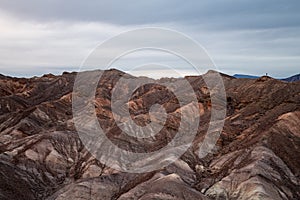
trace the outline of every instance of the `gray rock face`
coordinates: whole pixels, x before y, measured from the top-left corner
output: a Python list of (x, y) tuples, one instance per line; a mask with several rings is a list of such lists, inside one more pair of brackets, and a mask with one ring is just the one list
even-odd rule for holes
[[(270, 149), (262, 146), (258, 146), (249, 151), (236, 152), (237, 156), (234, 160), (230, 173), (220, 181), (216, 183), (206, 191), (207, 195), (214, 198), (222, 196), (226, 199), (230, 197), (234, 199), (288, 199), (292, 198), (292, 189), (281, 183), (289, 181), (291, 185), (299, 186), (299, 181), (282, 160), (275, 155)], [(211, 168), (223, 168), (225, 164), (224, 160), (233, 159), (225, 155), (224, 157), (212, 164)], [(245, 165), (240, 167), (241, 163), (248, 163)]]
[[(8, 200), (15, 199), (21, 200), (42, 199), (54, 200), (71, 199), (118, 199), (122, 200), (133, 199), (147, 200), (154, 199), (170, 200), (217, 199), (296, 199), (300, 198), (300, 82), (289, 83), (265, 77), (256, 80), (238, 79), (222, 74), (227, 94), (227, 115), (224, 128), (214, 150), (201, 160), (197, 153), (207, 131), (212, 106), (209, 92), (202, 77), (184, 77), (189, 81), (197, 95), (199, 106), (199, 112), (192, 111), (188, 114), (192, 118), (198, 114), (201, 119), (197, 134), (192, 145), (180, 159), (168, 166), (149, 173), (135, 174), (123, 173), (110, 168), (101, 163), (88, 152), (77, 134), (72, 117), (72, 92), (76, 73), (65, 73), (61, 76), (47, 75), (39, 78), (23, 79), (0, 76), (0, 199)], [(126, 135), (116, 124), (110, 107), (112, 90), (121, 76), (136, 78), (116, 70), (110, 70), (105, 72), (98, 86), (94, 103), (97, 117), (102, 128), (107, 131), (107, 137), (121, 148), (136, 152), (156, 151), (172, 140), (178, 129), (180, 111), (189, 108), (188, 104), (181, 108), (174, 94), (158, 83), (169, 81), (176, 83), (179, 79), (166, 79), (156, 80), (156, 84), (145, 85), (137, 89), (128, 103), (131, 117), (138, 125), (146, 125), (149, 121), (149, 108), (156, 103), (163, 105), (168, 115), (165, 125), (161, 132), (148, 140), (138, 139)], [(129, 86), (123, 85), (119, 93), (120, 99)], [(183, 93), (185, 88), (179, 88)]]

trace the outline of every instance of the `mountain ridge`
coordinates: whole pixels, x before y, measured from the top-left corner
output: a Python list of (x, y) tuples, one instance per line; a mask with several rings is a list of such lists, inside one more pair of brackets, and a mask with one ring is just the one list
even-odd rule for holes
[[(289, 82), (293, 82), (300, 81), (300, 74), (296, 74), (296, 75), (291, 76), (287, 78), (279, 78), (278, 80), (286, 81)], [(238, 78), (244, 78), (253, 79), (257, 79), (261, 77), (252, 75), (240, 74), (234, 74), (233, 77)]]
[[(213, 70), (208, 70), (207, 73), (212, 72), (217, 72), (221, 74), (223, 76), (227, 76), (237, 78), (244, 78), (253, 79), (257, 79), (265, 75), (260, 76), (244, 74), (238, 74), (230, 75)], [(299, 81), (300, 79), (300, 74), (296, 74), (286, 78), (275, 78), (275, 79), (284, 81), (291, 82)], [(60, 74), (55, 75), (50, 73), (51, 74), (45, 74), (41, 76), (26, 77), (28, 78), (26, 79), (34, 78), (38, 78), (44, 76), (59, 76), (64, 74), (75, 73), (79, 73), (75, 71), (71, 72), (66, 71), (61, 74), (59, 75)], [(24, 77), (15, 77), (9, 76), (2, 74), (0, 74), (0, 79), (9, 78), (26, 78)], [(125, 73), (120, 70), (115, 68), (112, 68), (108, 70)], [(163, 78), (173, 78), (171, 77), (160, 77)], [(90, 70), (93, 71), (98, 71), (96, 70)], [(102, 71), (104, 70), (99, 70)], [(198, 76), (200, 75), (195, 75)], [(188, 74), (187, 76), (189, 76)]]

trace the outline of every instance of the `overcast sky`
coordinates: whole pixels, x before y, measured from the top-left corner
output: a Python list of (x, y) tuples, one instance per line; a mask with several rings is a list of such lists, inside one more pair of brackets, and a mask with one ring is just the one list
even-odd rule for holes
[[(177, 0), (127, 1), (122, 0), (114, 1), (91, 0), (87, 1), (77, 0), (0, 0), (0, 73), (15, 76), (31, 76), (49, 73), (59, 74), (64, 71), (76, 71), (92, 49), (102, 42), (125, 31), (143, 27), (162, 27), (176, 30), (190, 36), (205, 48), (217, 66), (218, 70), (230, 74), (240, 73), (255, 75), (261, 75), (268, 73), (274, 77), (286, 77), (300, 72), (300, 1), (296, 0), (283, 1), (275, 0), (271, 1), (253, 0), (203, 0), (181, 1)], [(123, 66), (132, 64), (129, 57), (125, 62), (119, 64)], [(144, 59), (143, 55), (130, 57), (137, 60)], [(175, 68), (179, 67), (173, 62)]]

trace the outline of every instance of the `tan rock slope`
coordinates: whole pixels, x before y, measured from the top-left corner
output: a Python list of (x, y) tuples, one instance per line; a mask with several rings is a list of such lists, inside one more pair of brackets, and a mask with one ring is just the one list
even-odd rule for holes
[[(201, 120), (197, 134), (192, 146), (181, 158), (171, 165), (153, 172), (138, 174), (123, 173), (107, 167), (92, 156), (80, 141), (72, 119), (72, 92), (76, 73), (65, 73), (60, 76), (48, 75), (28, 79), (0, 76), (0, 199), (7, 200), (16, 199), (20, 200), (43, 199), (97, 199), (101, 200), (112, 199), (137, 199), (141, 200), (160, 199), (164, 200), (223, 199), (268, 199), (272, 200), (289, 199), (300, 200), (300, 82), (289, 83), (265, 77), (256, 80), (246, 79), (238, 79), (222, 74), (227, 96), (227, 115), (223, 131), (213, 151), (203, 159), (197, 158), (197, 150), (206, 132), (210, 118), (211, 104), (209, 92), (202, 77), (185, 77), (191, 84), (198, 98)], [(144, 125), (149, 122), (148, 112), (151, 105), (158, 103), (164, 106), (169, 116), (164, 129), (149, 141), (126, 136), (116, 124), (110, 106), (112, 89), (121, 77), (136, 78), (117, 70), (107, 70), (99, 83), (94, 102), (100, 126), (107, 131), (107, 137), (121, 148), (137, 152), (154, 151), (164, 146), (175, 136), (180, 120), (178, 114), (180, 106), (174, 94), (158, 84), (165, 81), (180, 81), (180, 79), (164, 79), (156, 80), (156, 84), (148, 84), (138, 89), (132, 96), (129, 102), (131, 116), (137, 124)], [(195, 113), (190, 113), (191, 119)], [(128, 89), (125, 84), (123, 90)]]

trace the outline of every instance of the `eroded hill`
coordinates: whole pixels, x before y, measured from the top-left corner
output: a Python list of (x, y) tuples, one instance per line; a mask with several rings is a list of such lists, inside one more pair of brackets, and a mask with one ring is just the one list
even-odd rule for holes
[[(211, 106), (210, 95), (202, 76), (185, 77), (191, 84), (197, 96), (201, 121), (193, 144), (183, 156), (173, 164), (149, 173), (137, 174), (123, 173), (107, 167), (96, 159), (87, 151), (79, 138), (72, 119), (72, 92), (76, 73), (65, 73), (60, 76), (49, 75), (29, 79), (0, 76), (0, 199), (17, 199), (21, 200), (40, 199), (139, 199), (143, 200), (150, 199), (246, 199), (300, 199), (300, 82), (289, 83), (266, 77), (262, 77), (256, 80), (246, 79), (238, 79), (222, 74), (227, 96), (227, 113), (224, 128), (214, 149), (203, 160), (198, 157), (197, 150), (206, 133), (211, 114)], [(127, 136), (115, 123), (111, 107), (111, 92), (120, 77), (137, 78), (116, 70), (107, 70), (98, 84), (94, 103), (98, 120), (110, 140), (124, 149), (137, 152), (151, 151), (164, 147), (174, 136), (178, 128), (180, 107), (175, 95), (159, 84), (165, 81), (179, 82), (181, 79), (160, 79), (154, 84), (147, 84), (136, 91), (128, 103), (132, 119), (141, 126), (149, 122), (149, 107), (156, 103), (163, 105), (169, 116), (164, 127), (158, 135), (146, 141)], [(190, 113), (191, 120), (195, 113)], [(125, 84), (123, 90), (128, 89)]]

